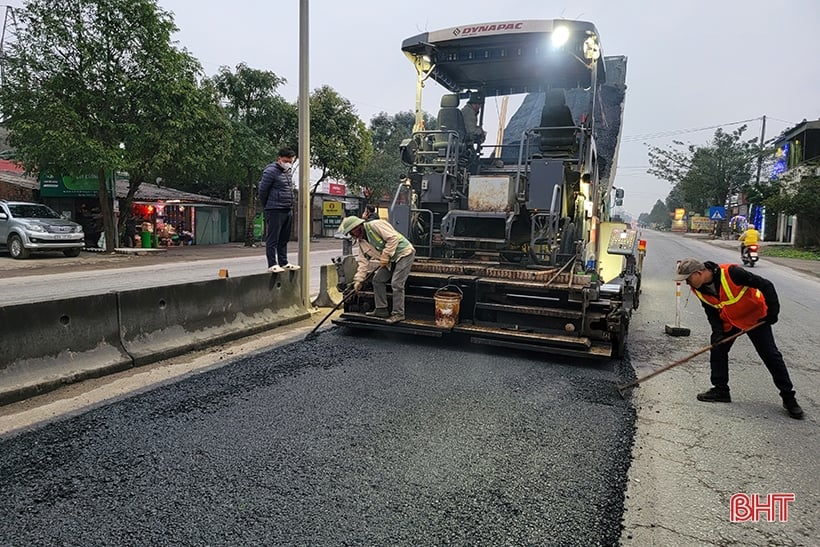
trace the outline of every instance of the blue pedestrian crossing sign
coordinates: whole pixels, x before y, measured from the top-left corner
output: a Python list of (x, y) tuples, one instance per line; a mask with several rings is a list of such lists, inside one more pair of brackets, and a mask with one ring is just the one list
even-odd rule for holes
[(711, 206), (709, 210), (709, 218), (712, 220), (725, 220), (726, 216), (725, 207), (721, 206)]

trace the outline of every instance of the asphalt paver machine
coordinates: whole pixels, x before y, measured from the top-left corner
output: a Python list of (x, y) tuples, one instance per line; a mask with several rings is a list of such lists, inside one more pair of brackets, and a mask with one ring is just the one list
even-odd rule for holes
[[(350, 327), (405, 332), (434, 337), (464, 336), (474, 343), (601, 358), (620, 357), (624, 353), (631, 314), (639, 304), (641, 264), (645, 247), (631, 225), (611, 220), (611, 208), (622, 199), (622, 190), (613, 187), (624, 102), (626, 57), (603, 57), (598, 31), (591, 22), (561, 20), (524, 20), (462, 26), (420, 34), (404, 40), (401, 48), (417, 72), (416, 123), (411, 137), (402, 144), (400, 154), (408, 172), (397, 188), (389, 210), (389, 222), (415, 245), (418, 254), (406, 286), (406, 320), (392, 325), (364, 314), (373, 308), (373, 294), (367, 288), (345, 302), (344, 312), (334, 323)], [(506, 126), (498, 142), (490, 143), (469, 130), (460, 107), (470, 99), (482, 106), (477, 116), (481, 125), (489, 103), (507, 96), (524, 96), (520, 107)], [(431, 79), (443, 89), (435, 129), (423, 127), (422, 95)]]

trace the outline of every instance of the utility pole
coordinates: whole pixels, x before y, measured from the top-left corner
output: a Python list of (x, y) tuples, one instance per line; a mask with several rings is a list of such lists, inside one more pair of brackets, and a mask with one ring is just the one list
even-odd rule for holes
[(310, 296), (310, 274), (309, 253), (311, 214), (310, 173), (310, 152), (309, 67), (309, 0), (300, 0), (299, 19), (299, 92), (298, 109), (299, 131), (298, 155), (299, 159), (299, 228), (298, 233), (301, 292), (302, 302), (306, 309), (311, 309)]
[(16, 39), (17, 23), (14, 7), (10, 6), (5, 6), (5, 12), (2, 30), (2, 34), (0, 34), (0, 85), (4, 84), (5, 80), (6, 51), (7, 37), (10, 33), (9, 26), (10, 21), (14, 27), (14, 33)]
[(765, 136), (766, 122), (766, 115), (763, 115), (762, 120), (762, 124), (760, 137), (758, 158), (756, 180), (756, 185), (759, 185), (761, 176), (762, 165), (763, 159), (763, 149)]

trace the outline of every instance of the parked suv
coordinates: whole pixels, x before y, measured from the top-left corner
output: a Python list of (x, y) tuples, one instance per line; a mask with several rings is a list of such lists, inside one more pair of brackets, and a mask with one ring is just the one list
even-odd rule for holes
[(84, 246), (84, 234), (81, 226), (77, 223), (63, 218), (52, 209), (42, 204), (0, 200), (0, 246), (6, 246), (11, 256), (16, 259), (26, 259), (35, 251), (51, 251), (60, 250), (68, 257), (77, 257)]

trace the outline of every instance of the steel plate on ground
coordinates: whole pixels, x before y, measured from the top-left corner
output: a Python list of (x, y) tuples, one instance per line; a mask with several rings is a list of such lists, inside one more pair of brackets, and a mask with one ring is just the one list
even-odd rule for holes
[(575, 349), (584, 352), (590, 351), (594, 346), (593, 341), (586, 337), (581, 337), (556, 334), (540, 333), (531, 331), (508, 329), (496, 327), (477, 325), (458, 325), (452, 330), (454, 332), (472, 335), (481, 335), (496, 338), (514, 339), (523, 342), (532, 343), (542, 345), (557, 346)]
[(357, 327), (384, 331), (409, 333), (433, 337), (441, 337), (442, 333), (449, 332), (449, 329), (445, 329), (437, 326), (434, 321), (411, 319), (407, 319), (403, 321), (394, 323), (388, 323), (383, 319), (356, 313), (346, 312), (331, 321), (337, 325), (351, 327)]

